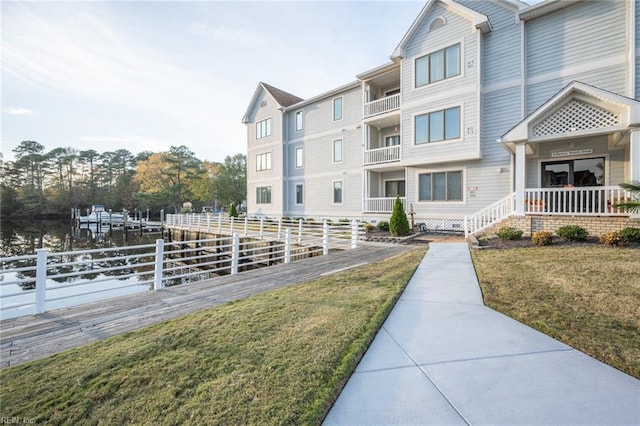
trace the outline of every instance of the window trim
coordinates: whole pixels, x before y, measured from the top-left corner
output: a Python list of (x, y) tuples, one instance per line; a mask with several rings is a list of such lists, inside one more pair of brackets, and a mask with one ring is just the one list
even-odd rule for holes
[[(295, 112), (294, 117), (294, 127), (296, 132), (302, 131), (304, 128), (304, 117), (303, 110), (299, 110)], [(300, 117), (300, 119), (298, 122), (298, 117)], [(300, 125), (298, 128), (298, 124)]]
[[(437, 204), (449, 205), (456, 204), (462, 205), (466, 204), (466, 186), (467, 170), (464, 166), (460, 168), (445, 169), (435, 170), (427, 169), (415, 171), (416, 193), (416, 202), (420, 204), (428, 204), (432, 205)], [(451, 200), (420, 200), (420, 175), (431, 174), (431, 175), (439, 173), (449, 173), (452, 172), (461, 172), (461, 199)]]
[[(269, 151), (268, 152), (264, 152), (259, 154), (256, 154), (256, 172), (260, 172), (265, 171), (272, 170), (272, 153), (273, 152)], [(259, 157), (263, 157), (264, 155), (264, 160), (259, 160)], [(264, 168), (260, 168), (260, 167), (264, 162)]]
[[(271, 136), (272, 134), (272, 128), (271, 124), (272, 118), (273, 117), (269, 116), (255, 123), (256, 131), (255, 136), (257, 141), (258, 140), (263, 139)], [(268, 121), (268, 125), (265, 124), (265, 133), (268, 129), (268, 134), (262, 135), (263, 136), (258, 136), (258, 129), (260, 128), (260, 124)]]
[[(296, 147), (295, 150), (294, 154), (295, 158), (295, 167), (296, 169), (300, 169), (304, 168), (304, 147)], [(298, 165), (298, 152), (300, 152), (301, 153), (300, 158), (300, 165)]]
[[(343, 138), (337, 138), (332, 141), (332, 161), (334, 164), (338, 164), (343, 163), (344, 159), (344, 142)], [(339, 140), (340, 142), (340, 160), (336, 160), (335, 155), (336, 152), (335, 145)]]
[[(272, 186), (260, 186), (256, 187), (256, 205), (263, 205), (268, 204), (268, 205), (272, 204)], [(259, 201), (259, 199), (258, 194), (260, 189), (268, 189), (269, 198), (269, 202), (263, 202)]]
[[(304, 183), (296, 183), (294, 186), (294, 193), (295, 205), (300, 206), (300, 205), (304, 205)], [(301, 187), (301, 193), (302, 199), (299, 203), (298, 201), (298, 187)]]
[[(464, 39), (460, 39), (453, 43), (440, 44), (440, 45), (429, 52), (413, 58), (411, 74), (412, 74), (412, 81), (411, 90), (422, 90), (429, 87), (433, 87), (436, 85), (464, 77), (465, 64), (464, 57), (465, 53), (464, 46)], [(431, 56), (429, 55), (441, 51), (445, 52), (444, 56), (445, 58), (445, 68), (444, 72), (445, 78), (432, 82), (427, 82), (426, 84), (419, 86), (416, 85), (416, 79), (417, 75), (416, 70), (416, 61), (421, 58)], [(446, 49), (457, 45), (459, 46), (459, 73), (448, 78), (446, 76)], [(429, 66), (429, 61), (427, 61), (427, 66)]]
[[(339, 96), (332, 99), (332, 121), (335, 122), (342, 121), (344, 117), (344, 98), (343, 96)], [(336, 119), (336, 106), (335, 102), (339, 99), (340, 101), (340, 117)]]
[(387, 183), (390, 182), (403, 182), (404, 184), (404, 195), (399, 196), (402, 198), (406, 198), (407, 194), (407, 188), (406, 179), (404, 178), (391, 178), (387, 179), (383, 179), (382, 184), (382, 189), (381, 193), (384, 194), (385, 199), (391, 197), (387, 195)]
[[(343, 205), (344, 199), (344, 181), (342, 180), (336, 180), (332, 181), (332, 192), (331, 197), (333, 206), (334, 205)], [(335, 195), (336, 183), (340, 183), (340, 187), (341, 191), (340, 196), (340, 201), (338, 202), (335, 201)]]
[[(412, 114), (412, 127), (411, 131), (412, 133), (411, 137), (413, 147), (422, 147), (440, 143), (447, 143), (460, 141), (464, 139), (463, 136), (464, 109), (462, 104), (454, 104), (456, 105), (451, 105), (418, 112)], [(443, 128), (442, 128), (445, 139), (434, 141), (429, 141), (430, 133), (429, 135), (430, 120), (427, 120), (427, 142), (416, 143), (416, 118), (425, 115), (430, 115), (438, 112), (443, 112)], [(446, 122), (444, 121), (446, 116), (446, 110), (459, 108), (459, 130), (457, 138), (446, 139)]]

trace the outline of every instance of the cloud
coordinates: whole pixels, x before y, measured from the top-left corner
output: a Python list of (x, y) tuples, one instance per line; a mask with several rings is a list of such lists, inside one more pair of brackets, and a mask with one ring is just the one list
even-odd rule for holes
[(2, 113), (12, 115), (25, 115), (29, 116), (34, 114), (35, 113), (31, 110), (27, 108), (19, 107), (3, 107), (2, 109)]

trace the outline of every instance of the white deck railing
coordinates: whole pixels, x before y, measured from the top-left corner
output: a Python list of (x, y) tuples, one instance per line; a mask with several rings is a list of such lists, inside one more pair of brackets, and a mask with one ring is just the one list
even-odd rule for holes
[(467, 237), (491, 226), (503, 220), (513, 213), (515, 208), (515, 192), (509, 195), (472, 215), (464, 217), (464, 223), (465, 237)]
[(364, 105), (364, 118), (365, 118), (399, 109), (400, 107), (400, 95), (399, 93), (366, 103)]
[(631, 201), (631, 193), (617, 186), (597, 186), (591, 187), (547, 188), (525, 188), (525, 213), (541, 213), (553, 215), (575, 215), (627, 216), (630, 214), (623, 209), (613, 206), (626, 200)]
[[(392, 213), (396, 197), (385, 197), (381, 198), (365, 198), (365, 211), (369, 213)], [(401, 201), (403, 205), (404, 210), (407, 211), (406, 198), (401, 197)]]
[[(332, 225), (327, 223), (307, 224), (300, 226), (299, 222), (276, 222), (258, 221), (262, 226), (250, 226), (249, 221), (242, 221), (236, 230), (234, 220), (220, 220), (221, 229), (229, 234), (218, 238), (169, 242), (159, 239), (155, 244), (65, 252), (50, 252), (46, 249), (40, 249), (33, 255), (0, 258), (0, 313), (2, 319), (40, 313), (53, 309), (77, 305), (168, 286), (230, 274), (236, 274), (245, 270), (282, 263), (287, 263), (314, 255), (328, 254), (331, 249), (355, 248), (364, 229), (356, 222)], [(203, 223), (197, 219), (205, 215), (168, 215), (168, 222), (182, 222), (182, 229), (194, 229)]]
[(364, 151), (364, 165), (371, 165), (391, 162), (400, 161), (401, 145), (395, 145), (393, 146), (372, 149)]

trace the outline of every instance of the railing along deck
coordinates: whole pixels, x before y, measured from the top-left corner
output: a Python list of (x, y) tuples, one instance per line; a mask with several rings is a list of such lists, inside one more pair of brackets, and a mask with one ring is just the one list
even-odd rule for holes
[(366, 118), (399, 109), (400, 107), (400, 93), (385, 97), (384, 98), (364, 103), (364, 118)]
[[(396, 197), (381, 197), (379, 198), (365, 198), (365, 211), (371, 213), (392, 213)], [(407, 202), (405, 197), (401, 197), (401, 201), (403, 205), (405, 212), (407, 211)]]
[[(244, 221), (239, 224), (220, 215), (216, 215), (217, 238), (169, 242), (160, 239), (154, 244), (65, 252), (50, 252), (46, 249), (40, 249), (33, 255), (0, 258), (0, 311), (2, 319), (42, 312), (57, 308), (81, 304), (127, 294), (231, 274), (237, 274), (250, 269), (295, 261), (311, 256), (328, 254), (330, 250), (355, 248), (364, 229), (356, 222), (332, 225), (327, 223), (303, 224), (290, 222)], [(204, 223), (203, 215), (167, 215), (167, 224), (173, 228), (194, 229), (214, 226), (213, 220)]]
[(631, 201), (631, 193), (617, 186), (597, 186), (591, 187), (545, 188), (525, 188), (525, 213), (540, 213), (558, 215), (576, 215), (626, 216), (630, 213), (621, 208), (613, 207), (617, 204), (627, 201)]
[(379, 164), (398, 161), (400, 160), (401, 146), (399, 145), (395, 145), (393, 146), (364, 150), (364, 165), (370, 165)]

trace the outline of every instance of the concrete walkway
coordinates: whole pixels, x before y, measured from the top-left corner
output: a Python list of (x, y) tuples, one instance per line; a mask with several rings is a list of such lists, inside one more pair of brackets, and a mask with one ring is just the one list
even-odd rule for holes
[(570, 347), (484, 306), (467, 243), (431, 243), (429, 251), (400, 299), (325, 420), (325, 425), (447, 425), (451, 424), (492, 425), (640, 425), (640, 381), (600, 362)]

